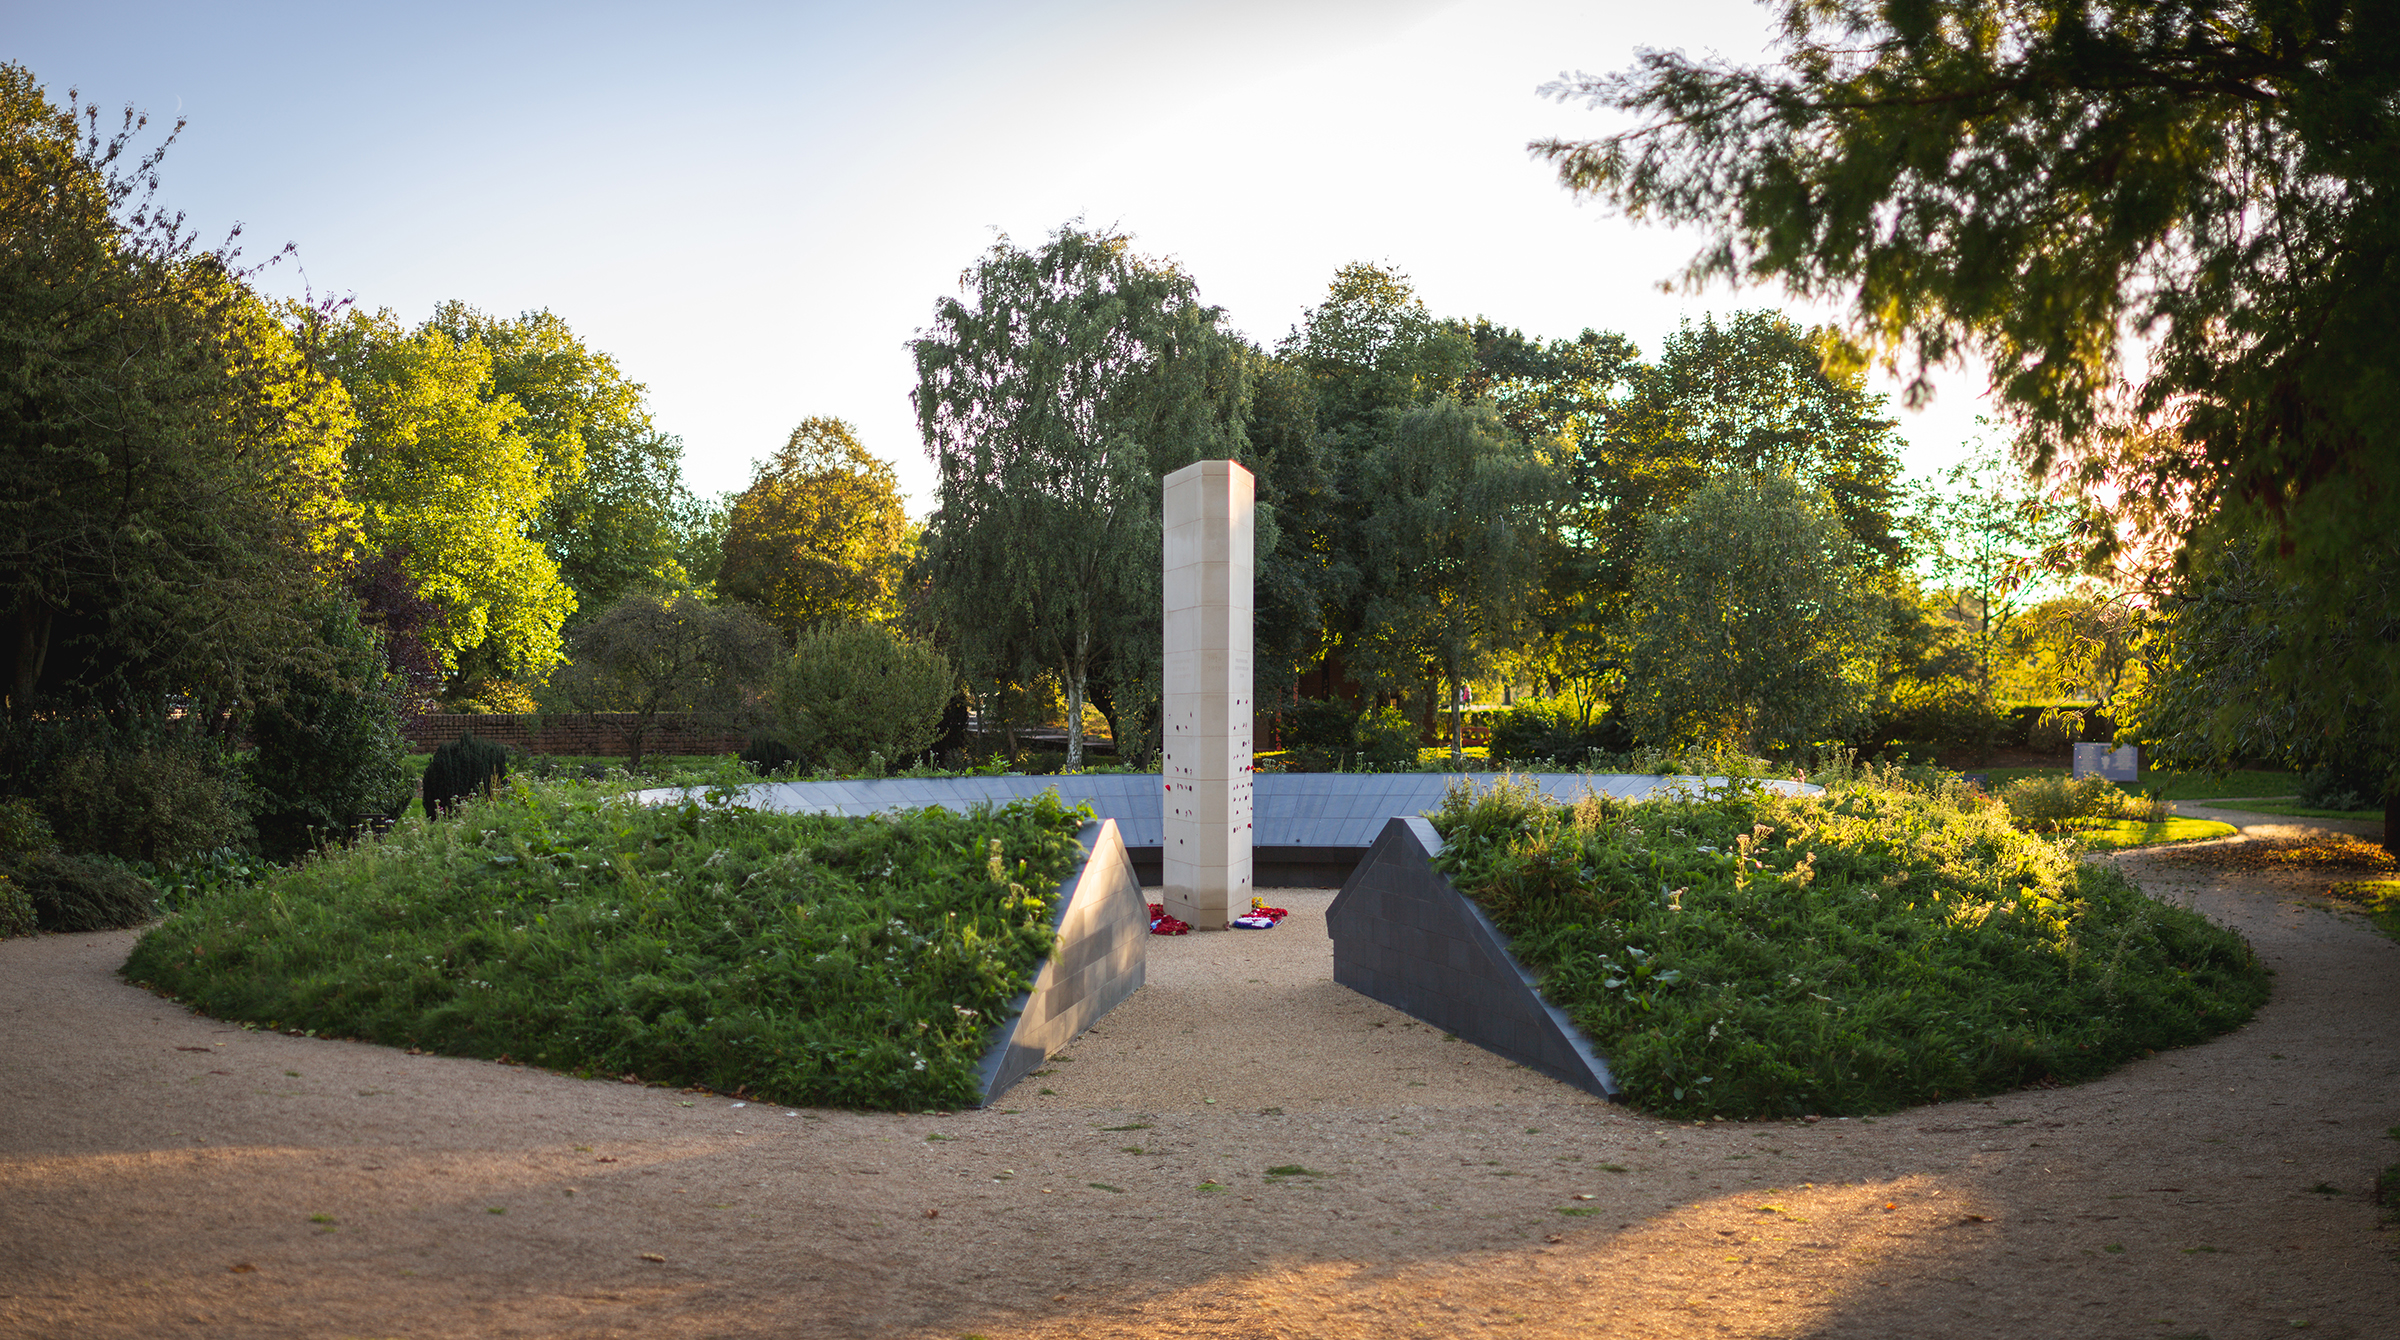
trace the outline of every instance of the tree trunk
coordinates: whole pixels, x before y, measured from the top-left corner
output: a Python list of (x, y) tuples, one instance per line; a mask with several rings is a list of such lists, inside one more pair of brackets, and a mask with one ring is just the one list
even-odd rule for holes
[(55, 611), (45, 602), (29, 592), (21, 596), (18, 618), (18, 634), (9, 710), (12, 717), (21, 720), (29, 717), (50, 641)]
[(1101, 713), (1107, 726), (1116, 762), (1121, 766), (1127, 763), (1129, 752), (1113, 690), (1105, 675), (1087, 685), (1093, 706)]
[(1463, 688), (1454, 669), (1449, 678), (1449, 690), (1451, 713), (1451, 760), (1454, 770), (1463, 766)]
[(1082, 715), (1086, 694), (1086, 675), (1079, 665), (1061, 671), (1067, 690), (1067, 754), (1065, 769), (1070, 772), (1081, 770), (1084, 740)]
[(2387, 791), (2385, 799), (2383, 845), (2386, 851), (2396, 858), (2400, 858), (2400, 791)]

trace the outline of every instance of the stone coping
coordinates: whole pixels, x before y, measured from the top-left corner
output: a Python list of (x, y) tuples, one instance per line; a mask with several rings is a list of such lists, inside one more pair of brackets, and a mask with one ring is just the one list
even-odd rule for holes
[[(1065, 803), (1089, 802), (1098, 818), (1115, 820), (1125, 847), (1138, 851), (1163, 846), (1163, 783), (1158, 773), (765, 782), (740, 789), (738, 803), (773, 812), (862, 815), (939, 806), (957, 810), (1033, 798), (1054, 787)], [(1271, 860), (1276, 848), (1365, 850), (1376, 842), (1389, 818), (1419, 816), (1438, 808), (1450, 784), (1462, 781), (1487, 789), (1506, 773), (1303, 773), (1254, 775), (1254, 851)], [(1533, 773), (1516, 775), (1539, 783), (1546, 794), (1563, 805), (1591, 792), (1629, 800), (1726, 784), (1726, 777), (1636, 774)], [(1763, 784), (1786, 794), (1814, 794), (1822, 789), (1809, 783), (1770, 778)], [(679, 789), (663, 788), (637, 793), (637, 801), (654, 803), (686, 794)]]

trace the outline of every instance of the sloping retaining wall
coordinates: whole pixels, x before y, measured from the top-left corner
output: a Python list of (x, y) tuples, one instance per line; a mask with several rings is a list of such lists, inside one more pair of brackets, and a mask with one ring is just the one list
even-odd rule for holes
[(1622, 1097), (1607, 1065), (1565, 1013), (1540, 998), (1535, 977), (1512, 956), (1507, 939), (1476, 904), (1457, 891), (1431, 861), (1444, 844), (1423, 818), (1397, 817), (1391, 818), (1327, 910), (1326, 924), (1334, 946), (1334, 981), (1524, 1066), (1613, 1101)]
[(1087, 856), (1062, 887), (1054, 923), (1058, 939), (1050, 957), (1040, 965), (1030, 990), (1015, 1003), (1016, 1016), (1003, 1025), (981, 1061), (982, 1101), (987, 1106), (1140, 987), (1145, 979), (1149, 921), (1147, 904), (1115, 821), (1104, 819), (1085, 825), (1077, 836)]

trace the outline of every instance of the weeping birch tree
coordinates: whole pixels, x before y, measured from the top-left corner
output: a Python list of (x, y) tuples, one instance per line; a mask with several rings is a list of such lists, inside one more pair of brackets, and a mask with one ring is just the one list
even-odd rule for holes
[(912, 345), (920, 381), (914, 395), (921, 433), (937, 471), (937, 499), (922, 550), (928, 612), (972, 678), (1021, 681), (1045, 669), (1057, 672), (1066, 701), (1069, 769), (1083, 764), (1083, 710), (1102, 674), (1111, 679), (1120, 712), (1156, 675), (1160, 629), (1162, 474), (1201, 458), (1240, 458), (1246, 382), (1239, 344), (1222, 330), (1223, 311), (1200, 303), (1193, 280), (1169, 262), (1136, 256), (1126, 236), (1069, 225), (1031, 252), (1001, 239), (962, 277), (960, 296), (937, 302), (933, 322)]

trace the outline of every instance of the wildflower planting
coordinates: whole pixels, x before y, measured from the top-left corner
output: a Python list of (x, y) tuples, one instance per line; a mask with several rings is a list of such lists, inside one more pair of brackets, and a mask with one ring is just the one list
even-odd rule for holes
[(976, 1064), (1051, 943), (1051, 899), (1082, 854), (1074, 836), (1086, 816), (1048, 797), (964, 815), (938, 809), (874, 818), (758, 813), (700, 799), (646, 808), (593, 785), (518, 780), (438, 821), (410, 820), (385, 838), (327, 854), (258, 884), (199, 899), (149, 932), (130, 955), (125, 975), (219, 1018), (563, 1070), (743, 1092), (781, 1103), (913, 1108), (969, 1104), (979, 1098)]
[(1739, 784), (1722, 793), (1621, 804), (1594, 798), (1562, 810), (1528, 786), (1453, 792), (1433, 822), (1446, 841), (1437, 864), (1511, 938), (1514, 951), (1606, 1057), (1631, 1102), (1678, 1117), (1868, 1114), (1928, 1101), (2090, 1078), (2146, 1051), (2200, 1041), (2244, 1023), (2267, 996), (2267, 975), (2241, 938), (2196, 914), (2150, 900), (2109, 865), (2079, 861), (2071, 845), (2013, 828), (2004, 809), (1947, 786), (1914, 787), (1892, 776), (1865, 776), (1816, 796), (1790, 797)]

